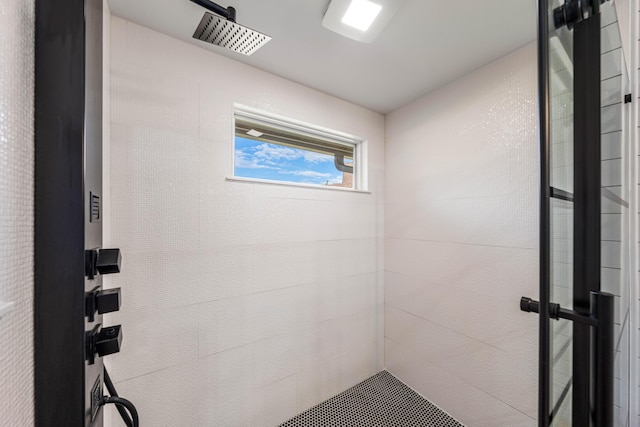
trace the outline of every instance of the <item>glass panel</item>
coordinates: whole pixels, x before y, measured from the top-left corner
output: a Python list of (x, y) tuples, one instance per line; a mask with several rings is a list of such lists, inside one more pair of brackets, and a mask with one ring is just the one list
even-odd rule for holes
[[(234, 176), (267, 180), (347, 188), (353, 188), (353, 173), (344, 171), (338, 170), (333, 155), (303, 149), (244, 138), (236, 136), (235, 140), (234, 161)], [(343, 160), (343, 165), (353, 169), (353, 146), (351, 152), (351, 159)]]
[(573, 345), (572, 328), (573, 326), (571, 321), (561, 319), (551, 323), (552, 336), (551, 345), (551, 352), (552, 374), (550, 386), (551, 388), (551, 405), (552, 419), (551, 426), (558, 427), (566, 427), (571, 426), (571, 422), (572, 400), (571, 396), (572, 390), (572, 359)]
[[(550, 122), (551, 138), (550, 142), (551, 150), (550, 156), (551, 166), (551, 186), (569, 193), (573, 193), (573, 78), (574, 74), (573, 65), (573, 33), (565, 28), (553, 31), (549, 39), (549, 58), (550, 70), (549, 74), (550, 94)], [(561, 4), (562, 0), (557, 0), (553, 2), (557, 6)], [(549, 24), (553, 29), (553, 23)]]
[[(573, 295), (573, 203), (569, 201), (551, 199), (551, 279), (550, 300), (564, 307), (572, 307)], [(551, 360), (550, 379), (550, 409), (552, 413), (552, 426), (571, 426), (571, 377), (573, 368), (572, 361), (572, 321), (562, 320), (550, 320), (550, 356)]]
[[(558, 30), (554, 29), (553, 20), (550, 20), (549, 48), (550, 124), (550, 158), (551, 174), (550, 179), (553, 192), (561, 198), (552, 198), (550, 213), (551, 270), (550, 301), (569, 309), (573, 307), (573, 205), (572, 199), (573, 188), (573, 129), (574, 115), (573, 96), (574, 78), (573, 55), (573, 32), (564, 27)], [(550, 320), (550, 409), (552, 418), (551, 425), (560, 427), (571, 426), (572, 343), (573, 339), (573, 331), (571, 322), (564, 320)], [(565, 3), (561, 0), (550, 1), (551, 11)]]

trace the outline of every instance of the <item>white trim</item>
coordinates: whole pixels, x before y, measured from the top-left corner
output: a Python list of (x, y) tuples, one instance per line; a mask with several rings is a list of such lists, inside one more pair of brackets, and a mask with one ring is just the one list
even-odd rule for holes
[(0, 319), (5, 315), (10, 312), (13, 308), (14, 304), (13, 302), (4, 302), (0, 301)]
[(330, 190), (366, 194), (372, 194), (372, 191), (341, 187), (316, 184), (299, 183), (288, 181), (281, 181), (253, 178), (234, 176), (228, 176), (224, 179), (228, 181), (233, 181), (262, 184), (272, 184), (284, 186), (308, 188)]

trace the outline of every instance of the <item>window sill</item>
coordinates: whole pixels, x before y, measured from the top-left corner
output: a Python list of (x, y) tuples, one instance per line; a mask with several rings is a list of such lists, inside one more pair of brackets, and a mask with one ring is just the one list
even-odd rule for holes
[(355, 193), (368, 194), (372, 194), (370, 191), (364, 190), (355, 189), (339, 187), (316, 185), (317, 184), (310, 184), (287, 182), (280, 181), (251, 178), (231, 176), (227, 176), (226, 179), (228, 181), (234, 181), (252, 183), (284, 186), (302, 188), (310, 188), (322, 190), (339, 191)]

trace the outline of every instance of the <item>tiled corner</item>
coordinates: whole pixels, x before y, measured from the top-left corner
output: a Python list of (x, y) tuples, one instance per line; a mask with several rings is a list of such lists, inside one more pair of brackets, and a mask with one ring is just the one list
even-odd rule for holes
[[(536, 296), (538, 287), (537, 270), (537, 160), (535, 48), (529, 45), (430, 94), (387, 116), (385, 189), (387, 193), (385, 223), (385, 363), (389, 371), (468, 426), (535, 425), (537, 365), (535, 348), (529, 343), (537, 343), (537, 321), (519, 311), (518, 303), (521, 296)], [(568, 158), (557, 158), (556, 169), (568, 167)], [(614, 114), (608, 122), (615, 128)]]

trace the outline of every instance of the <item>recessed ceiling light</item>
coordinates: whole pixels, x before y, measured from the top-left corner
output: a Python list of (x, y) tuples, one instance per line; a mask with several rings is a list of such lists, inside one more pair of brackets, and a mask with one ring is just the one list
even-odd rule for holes
[(256, 130), (254, 129), (252, 129), (246, 132), (246, 134), (247, 134), (254, 137), (259, 137), (263, 135), (263, 133)]
[(367, 0), (352, 0), (350, 5), (342, 19), (343, 23), (363, 31), (367, 31), (382, 9), (382, 6)]
[(385, 28), (399, 9), (403, 6), (406, 0), (331, 0), (323, 19), (322, 23), (324, 27), (333, 31), (343, 36), (365, 43), (371, 43)]

